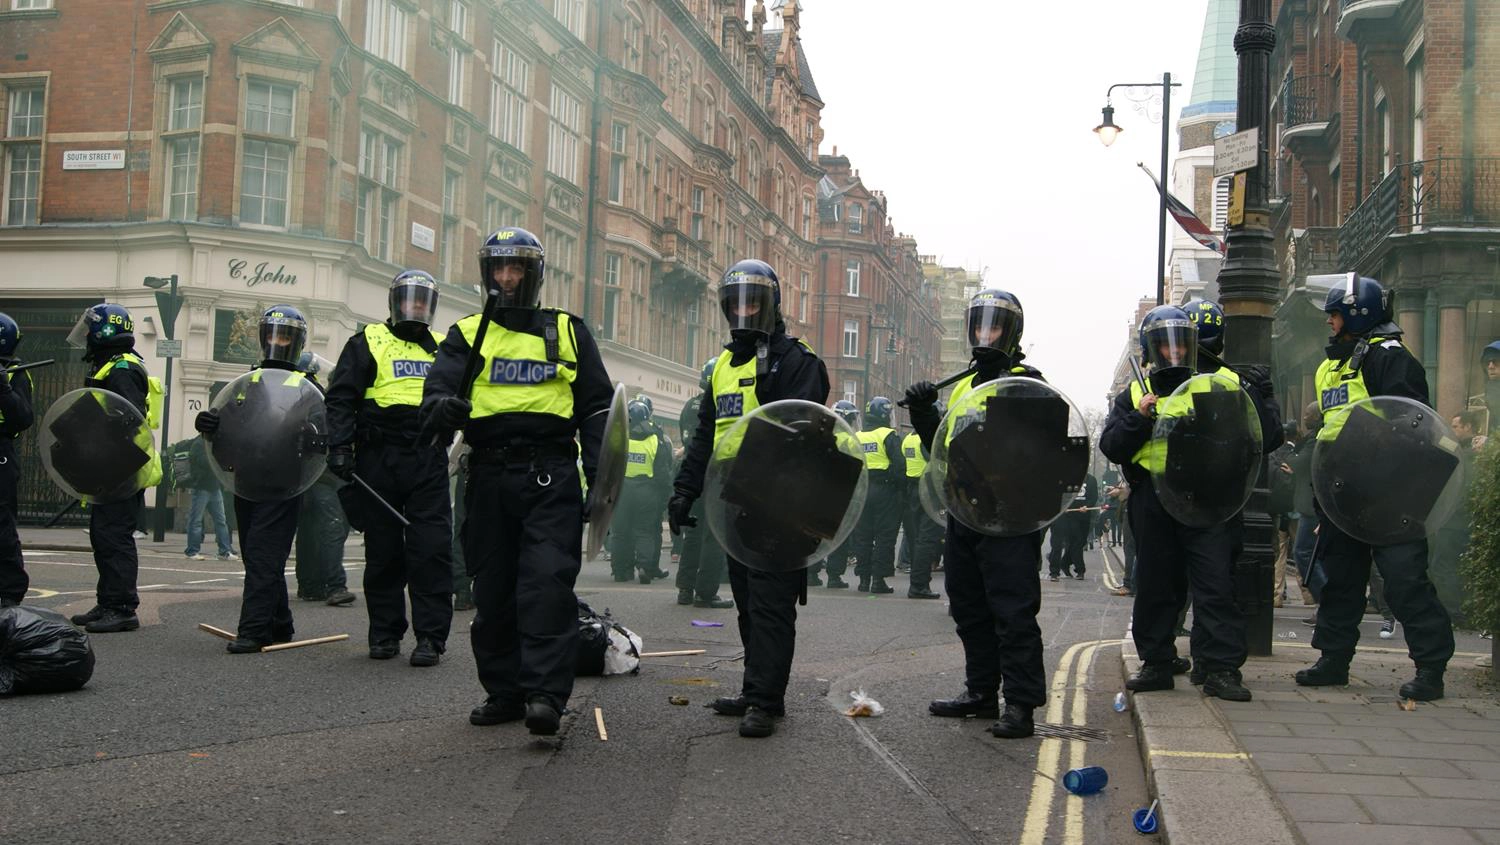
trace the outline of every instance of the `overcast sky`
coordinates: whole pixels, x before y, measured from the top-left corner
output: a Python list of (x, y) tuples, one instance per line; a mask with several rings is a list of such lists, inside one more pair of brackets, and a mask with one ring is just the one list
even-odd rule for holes
[(1091, 130), (1099, 123), (1106, 89), (1113, 83), (1159, 81), (1165, 70), (1184, 85), (1173, 92), (1173, 116), (1188, 102), (1207, 0), (1080, 0), (1033, 4), (938, 0), (804, 0), (802, 38), (822, 98), (823, 154), (838, 146), (870, 188), (885, 191), (894, 228), (916, 237), (920, 251), (951, 265), (987, 269), (987, 283), (1016, 292), (1025, 307), (1029, 360), (1082, 408), (1101, 407), (1137, 299), (1155, 293), (1157, 195), (1135, 162), (1159, 169), (1160, 129), (1116, 91), (1116, 122), (1126, 129), (1112, 147), (1106, 149)]

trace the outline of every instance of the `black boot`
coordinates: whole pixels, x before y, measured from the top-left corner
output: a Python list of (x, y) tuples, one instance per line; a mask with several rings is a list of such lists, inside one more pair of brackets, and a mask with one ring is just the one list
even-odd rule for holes
[(1172, 671), (1171, 664), (1148, 664), (1143, 665), (1140, 671), (1126, 681), (1126, 689), (1136, 692), (1143, 692), (1169, 690), (1175, 687)]
[(391, 659), (399, 655), (400, 651), (399, 641), (395, 640), (383, 640), (369, 644), (368, 654), (371, 659), (382, 660)]
[(762, 738), (771, 736), (775, 730), (775, 720), (771, 713), (758, 707), (750, 706), (746, 711), (740, 722), (738, 729), (740, 736), (750, 738)]
[(870, 592), (870, 579), (867, 577), (861, 577), (857, 586), (857, 590), (861, 592)]
[(930, 701), (929, 714), (942, 717), (960, 717), (977, 716), (987, 718), (997, 718), (999, 714), (998, 695), (994, 693), (986, 696), (967, 690), (956, 698)]
[(745, 698), (741, 695), (730, 697), (720, 697), (711, 702), (708, 706), (720, 715), (733, 716), (744, 716), (748, 707)]
[(1347, 685), (1349, 681), (1348, 670), (1348, 661), (1334, 658), (1325, 655), (1318, 658), (1313, 666), (1296, 672), (1295, 679), (1298, 686), (1340, 686)]
[(70, 622), (76, 626), (84, 626), (100, 618), (105, 612), (105, 608), (99, 605), (95, 605), (91, 610), (81, 614), (76, 614), (70, 617)]
[(894, 588), (889, 585), (883, 577), (879, 577), (872, 580), (869, 591), (873, 594), (888, 594), (894, 592)]
[(232, 654), (238, 654), (259, 653), (267, 643), (237, 636), (234, 640), (226, 644), (226, 652)]
[(994, 737), (1010, 739), (1034, 736), (1033, 707), (1007, 703), (1004, 709), (1004, 714), (989, 730)]
[(725, 609), (734, 607), (734, 602), (729, 599), (723, 599), (716, 595), (705, 598), (701, 598), (693, 601), (693, 606), (699, 608)]
[(1188, 678), (1191, 684), (1195, 686), (1200, 686), (1204, 684), (1208, 674), (1206, 666), (1200, 662), (1194, 664), (1188, 674)]
[(85, 631), (92, 633), (110, 633), (132, 631), (139, 629), (139, 620), (133, 610), (122, 608), (105, 608), (99, 616), (85, 625)]
[(840, 577), (836, 576), (829, 576), (826, 586), (829, 589), (845, 589), (850, 585)]
[(931, 590), (927, 587), (909, 587), (908, 594), (908, 598), (915, 599), (937, 599), (942, 598), (940, 594)]
[(559, 731), (561, 712), (549, 699), (538, 695), (529, 699), (525, 706), (525, 724), (531, 734), (541, 736), (553, 736)]
[(1204, 695), (1215, 697), (1228, 701), (1245, 702), (1250, 701), (1252, 697), (1251, 691), (1244, 687), (1239, 671), (1229, 670), (1218, 670), (1207, 673), (1202, 686), (1202, 691)]
[(1420, 701), (1430, 701), (1444, 698), (1444, 687), (1443, 680), (1444, 668), (1426, 668), (1418, 667), (1414, 679), (1400, 686), (1399, 693), (1402, 698)]
[(678, 605), (691, 605), (694, 600), (694, 595), (692, 589), (681, 589), (678, 591), (677, 602)]
[(440, 661), (440, 656), (444, 650), (443, 645), (430, 639), (420, 638), (412, 652), (409, 659), (410, 665), (416, 667), (430, 667), (438, 665)]
[(1173, 676), (1189, 673), (1193, 668), (1193, 662), (1188, 658), (1178, 657), (1173, 659), (1171, 666)]
[(504, 702), (493, 699), (488, 699), (471, 710), (469, 717), (470, 723), (477, 726), (487, 726), (517, 721), (526, 717), (526, 707), (518, 701), (508, 701)]

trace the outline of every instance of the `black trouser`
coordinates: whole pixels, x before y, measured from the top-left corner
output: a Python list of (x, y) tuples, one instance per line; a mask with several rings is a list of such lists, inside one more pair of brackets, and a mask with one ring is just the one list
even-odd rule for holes
[(770, 572), (752, 569), (730, 557), (728, 568), (733, 597), (736, 603), (740, 636), (745, 649), (742, 695), (747, 703), (773, 713), (784, 712), (784, 698), (795, 650), (795, 625), (798, 601), (806, 585), (806, 574), (803, 568), (785, 572)]
[(888, 477), (890, 470), (870, 474), (867, 500), (854, 533), (853, 553), (856, 558), (855, 574), (863, 581), (873, 578), (884, 578), (894, 574), (894, 559), (896, 538), (900, 529), (903, 512), (903, 498), (900, 486)]
[(1401, 624), (1411, 658), (1418, 668), (1444, 669), (1454, 653), (1455, 647), (1451, 621), (1428, 577), (1428, 545), (1426, 539), (1384, 546), (1372, 546), (1353, 539), (1320, 514), (1318, 529), (1319, 560), (1327, 577), (1318, 607), (1313, 646), (1330, 658), (1346, 663), (1353, 657), (1366, 602), (1366, 590), (1372, 560), (1385, 582), (1384, 601)]
[(607, 543), (610, 553), (612, 574), (621, 581), (633, 577), (638, 569), (647, 573), (655, 573), (659, 568), (660, 546), (660, 523), (656, 522), (656, 547), (653, 554), (650, 546), (647, 528), (657, 516), (659, 503), (656, 482), (648, 477), (625, 478), (617, 507), (611, 520)]
[(295, 543), (295, 568), (298, 596), (306, 598), (326, 598), (331, 592), (347, 589), (347, 578), (343, 563), (345, 543), (349, 532), (349, 527), (335, 486), (321, 479), (305, 491), (301, 499)]
[(541, 458), (533, 464), (472, 461), (466, 495), (465, 556), (474, 579), (473, 590), (477, 612), (470, 631), (479, 680), (492, 700), (520, 702), (533, 695), (544, 695), (560, 708), (565, 706), (573, 688), (578, 636), (578, 608), (574, 586), (581, 567), (582, 531), (582, 496), (578, 469), (573, 456)]
[(365, 535), (365, 568), (363, 582), (369, 617), (368, 642), (400, 641), (408, 628), (406, 606), (408, 593), (411, 605), (411, 628), (416, 637), (444, 644), (451, 628), (453, 583), (450, 554), (452, 530), (446, 456), (442, 449), (429, 447), (408, 447), (386, 444), (358, 449), (356, 463), (360, 477), (411, 523), (405, 527), (379, 505), (371, 509)]
[(848, 558), (854, 554), (855, 543), (854, 539), (858, 531), (857, 523), (855, 530), (851, 532), (841, 545), (834, 550), (825, 561), (825, 567), (827, 574), (830, 578), (841, 578), (848, 568)]
[(903, 556), (909, 563), (911, 589), (930, 589), (932, 569), (938, 558), (941, 550), (943, 528), (933, 521), (926, 513), (920, 502), (917, 487), (913, 484), (908, 488), (903, 529), (906, 538), (903, 544)]
[(134, 535), (137, 525), (137, 513), (144, 500), (144, 491), (138, 491), (134, 496), (121, 501), (103, 504), (90, 504), (90, 541), (98, 574), (96, 591), (98, 605), (133, 612), (140, 602), (136, 589), (138, 573), (138, 558)]
[(1052, 524), (1050, 546), (1047, 558), (1051, 575), (1065, 574), (1071, 571), (1080, 575), (1085, 572), (1084, 551), (1089, 525), (1088, 514), (1065, 513)]
[(1233, 521), (1206, 528), (1189, 527), (1177, 521), (1165, 511), (1149, 484), (1136, 485), (1130, 497), (1129, 514), (1136, 551), (1135, 582), (1136, 596), (1133, 608), (1133, 638), (1143, 663), (1167, 666), (1177, 655), (1174, 641), (1184, 597), (1190, 594), (1194, 611), (1194, 631), (1201, 630), (1191, 646), (1206, 671), (1239, 670), (1246, 658), (1245, 623), (1234, 597), (1232, 564), (1236, 542)]
[(692, 514), (698, 521), (698, 526), (684, 529), (682, 549), (675, 582), (678, 590), (692, 592), (697, 599), (707, 600), (716, 597), (725, 571), (726, 557), (721, 545), (708, 529), (701, 498), (694, 502)]
[(1040, 564), (1042, 536), (1040, 531), (1016, 537), (998, 537), (979, 534), (948, 517), (944, 583), (959, 638), (964, 646), (966, 686), (971, 693), (990, 698), (1003, 686), (1005, 702), (1037, 708), (1046, 701), (1041, 632), (1036, 618), (1040, 608), (1041, 592), (1036, 573)]
[(293, 633), (293, 622), (288, 599), (285, 569), (296, 531), (301, 496), (279, 501), (253, 502), (235, 495), (234, 506), (238, 521), (241, 555), (245, 573), (245, 580), (238, 626), (238, 637), (263, 643), (290, 639)]
[(18, 506), (17, 495), (19, 471), (14, 443), (10, 438), (0, 438), (0, 599), (21, 603), (29, 587), (29, 578), (24, 568), (21, 543), (19, 538), (16, 519)]

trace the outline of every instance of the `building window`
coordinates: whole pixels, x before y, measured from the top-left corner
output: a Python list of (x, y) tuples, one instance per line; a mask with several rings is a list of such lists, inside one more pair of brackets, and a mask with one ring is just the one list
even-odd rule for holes
[(627, 164), (626, 152), (629, 127), (625, 123), (616, 122), (612, 124), (611, 139), (611, 157), (608, 201), (617, 204), (623, 204)]
[(449, 29), (461, 38), (468, 40), (469, 5), (464, 0), (447, 0), (446, 4), (447, 16), (447, 25)]
[(647, 189), (650, 178), (649, 167), (648, 163), (651, 155), (651, 141), (645, 133), (637, 132), (636, 147), (635, 172), (636, 209), (649, 218), (654, 212), (654, 203), (652, 199), (652, 192)]
[(245, 132), (283, 136), (292, 136), (295, 90), (292, 86), (252, 80), (248, 85), (245, 121)]
[(1379, 166), (1381, 176), (1391, 171), (1393, 162), (1392, 139), (1392, 120), (1390, 112), (1390, 105), (1383, 89), (1377, 88), (1375, 94), (1375, 122), (1379, 147), (1377, 151)]
[(798, 313), (798, 321), (806, 325), (808, 321), (807, 308), (807, 303), (809, 296), (809, 292), (810, 274), (806, 271), (802, 271), (800, 275)]
[(692, 201), (691, 237), (695, 240), (702, 241), (704, 234), (704, 206), (705, 192), (703, 188), (695, 187), (692, 190)]
[(568, 181), (577, 184), (578, 146), (581, 110), (579, 100), (555, 84), (551, 91), (551, 110), (549, 126), (549, 141), (547, 167), (548, 171)]
[(460, 261), (462, 232), (460, 219), (462, 206), (461, 190), (462, 174), (458, 171), (445, 169), (443, 186), (442, 205), (443, 214), (440, 253), (444, 277), (449, 280), (457, 278), (462, 273), (462, 262)]
[(261, 140), (245, 139), (240, 206), (240, 221), (245, 224), (281, 227), (286, 226), (290, 176), (290, 146)]
[(169, 131), (188, 130), (198, 130), (201, 125), (203, 98), (203, 80), (200, 76), (194, 78), (175, 80), (172, 84), (171, 91)]
[(45, 102), (45, 91), (41, 88), (19, 88), (11, 91), (7, 124), (7, 137), (13, 139), (17, 138), (38, 137), (42, 134)]
[(846, 264), (846, 295), (857, 297), (860, 295), (860, 286), (861, 262), (856, 259), (849, 259)]
[(368, 0), (364, 49), (368, 52), (401, 68), (406, 69), (406, 34), (408, 22), (408, 11), (394, 0)]
[(525, 150), (525, 120), (530, 88), (530, 64), (512, 49), (497, 39), (493, 43), (492, 64), (493, 71), (490, 128), (491, 134), (513, 147)]
[(524, 225), (524, 216), (521, 210), (507, 204), (497, 196), (487, 194), (485, 212), (485, 225), (487, 232), (493, 232), (501, 228)]
[(635, 8), (627, 8), (623, 24), (622, 66), (627, 70), (638, 74), (641, 69), (641, 43), (643, 26)]
[(803, 240), (811, 240), (811, 224), (813, 213), (813, 199), (804, 197), (802, 203), (801, 233)]
[(387, 261), (392, 260), (391, 248), (394, 237), (396, 210), (399, 195), (397, 188), (400, 160), (401, 146), (396, 140), (368, 128), (362, 129), (358, 164), (359, 184), (356, 208), (356, 223), (355, 240), (362, 245), (372, 257)]
[(1213, 182), (1213, 204), (1210, 224), (1213, 231), (1218, 232), (1223, 232), (1227, 225), (1228, 210), (1233, 176), (1223, 176)]
[(858, 234), (862, 232), (863, 222), (863, 206), (855, 202), (849, 206), (848, 229), (851, 234)]
[(618, 334), (619, 305), (622, 256), (616, 253), (608, 253), (605, 258), (603, 320), (600, 328), (600, 334), (603, 339), (614, 340)]
[(549, 307), (571, 310), (573, 300), (572, 295), (573, 283), (578, 271), (578, 241), (575, 237), (555, 228), (548, 227), (544, 231), (544, 242), (547, 252), (547, 281), (543, 288), (543, 304)]
[(631, 259), (631, 297), (632, 301), (630, 330), (631, 334), (630, 342), (632, 346), (640, 349), (642, 340), (641, 336), (646, 322), (646, 308), (645, 289), (646, 267), (645, 262)]
[(465, 60), (468, 53), (455, 45), (450, 45), (449, 50), (448, 102), (454, 105), (463, 106), (463, 93), (466, 67)]
[(1419, 51), (1408, 64), (1408, 78), (1410, 90), (1411, 118), (1410, 161), (1423, 161), (1425, 154), (1425, 114), (1424, 57)]
[(842, 393), (842, 400), (857, 404), (858, 393), (857, 392), (857, 381), (850, 379), (843, 380)]
[(200, 76), (172, 81), (170, 91), (168, 129), (163, 138), (167, 176), (166, 217), (176, 220), (195, 220), (200, 166), (200, 134), (203, 104), (203, 80)]
[(574, 36), (581, 40), (585, 39), (585, 5), (584, 0), (553, 0), (553, 14)]
[(811, 161), (816, 161), (816, 147), (815, 128), (812, 120), (805, 121), (805, 135), (806, 157)]
[(851, 319), (844, 322), (843, 335), (843, 357), (859, 357), (859, 324), (858, 320)]
[(5, 176), (6, 218), (4, 222), (8, 225), (35, 225), (38, 221), (38, 207), (41, 166), (41, 144), (13, 144), (7, 146), (6, 151), (8, 161)]
[(12, 0), (11, 4), (11, 8), (18, 11), (23, 10), (43, 10), (52, 8), (52, 0)]

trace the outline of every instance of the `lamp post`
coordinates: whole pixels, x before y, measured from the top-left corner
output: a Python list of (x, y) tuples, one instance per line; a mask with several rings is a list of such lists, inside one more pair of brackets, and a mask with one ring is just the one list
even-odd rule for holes
[(1107, 89), (1105, 105), (1102, 110), (1102, 121), (1094, 130), (1106, 147), (1111, 145), (1124, 129), (1113, 122), (1114, 109), (1110, 104), (1110, 97), (1116, 88), (1161, 88), (1163, 100), (1161, 120), (1161, 147), (1158, 255), (1156, 280), (1157, 304), (1163, 305), (1166, 256), (1167, 178), (1170, 120), (1170, 89), (1181, 84), (1171, 82), (1171, 73), (1164, 73), (1160, 83), (1120, 83), (1112, 85)]
[[(174, 340), (175, 324), (183, 299), (178, 293), (178, 276), (174, 274), (167, 277), (145, 277), (144, 285), (157, 291), (155, 295), (162, 324), (161, 329), (167, 341)], [(177, 357), (174, 350), (169, 348), (166, 356), (163, 409), (160, 453), (164, 460), (168, 454), (169, 444), (170, 414), (172, 402), (172, 381), (173, 359)], [(165, 485), (159, 485), (157, 489), (153, 533), (153, 542), (163, 542), (166, 526)]]

